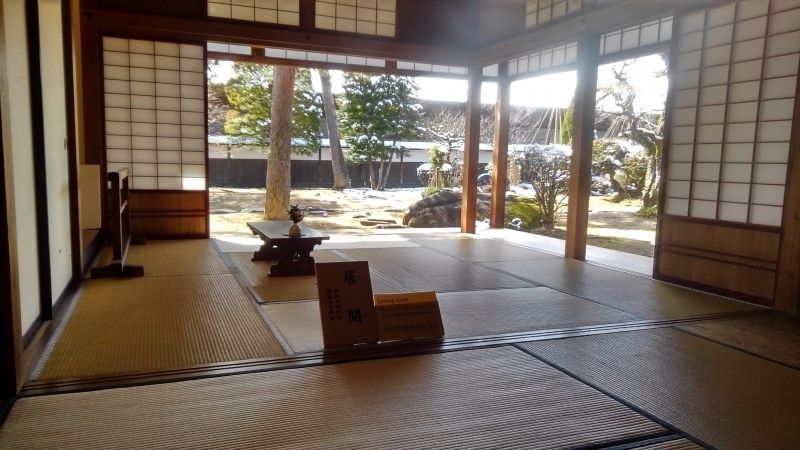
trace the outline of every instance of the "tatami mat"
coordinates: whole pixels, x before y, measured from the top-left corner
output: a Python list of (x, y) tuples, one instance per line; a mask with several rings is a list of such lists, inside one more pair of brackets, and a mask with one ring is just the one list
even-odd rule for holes
[[(221, 274), (230, 273), (224, 262), (214, 248), (210, 239), (190, 239), (188, 240), (151, 240), (145, 245), (130, 245), (127, 259), (127, 264), (144, 266), (145, 276), (201, 275), (208, 274)], [(107, 265), (111, 259), (111, 248), (107, 246), (97, 266)]]
[(800, 319), (786, 316), (776, 313), (765, 313), (754, 316), (732, 319), (695, 322), (679, 327), (689, 332), (748, 351), (785, 364), (800, 368)]
[(120, 389), (18, 399), (0, 433), (0, 448), (324, 448), (462, 448), (570, 448), (600, 445), (665, 432), (663, 428), (617, 402), (516, 349), (507, 347), (359, 362)]
[[(257, 295), (257, 301), (261, 303), (280, 302), (313, 299), (318, 298), (316, 279), (315, 275), (305, 276), (277, 277), (268, 277), (268, 270), (275, 261), (251, 261), (252, 253), (228, 253), (232, 260), (245, 276), (251, 288)], [(396, 292), (400, 289), (399, 285), (375, 273), (371, 273), (371, 281), (373, 292)], [(330, 250), (318, 250), (312, 253), (316, 262), (334, 262), (347, 261), (347, 259), (337, 252)]]
[(502, 242), (498, 240), (464, 237), (462, 238), (438, 239), (415, 239), (414, 242), (424, 247), (466, 260), (476, 262), (509, 261), (546, 259), (563, 259), (559, 255), (541, 252)]
[[(258, 296), (259, 303), (314, 299), (318, 297), (315, 275), (305, 276), (279, 277), (268, 277), (270, 267), (276, 261), (251, 261), (253, 253), (228, 253), (232, 260), (245, 276), (252, 288)], [(316, 251), (311, 254), (317, 262), (330, 262), (342, 261), (346, 260), (333, 251)]]
[(39, 378), (52, 379), (151, 371), (227, 361), (235, 361), (283, 355), (283, 351), (232, 274), (171, 277), (150, 277), (126, 279), (104, 279), (87, 281), (71, 315), (56, 342)]
[(444, 293), (438, 295), (447, 337), (475, 337), (540, 330), (567, 328), (592, 325), (627, 322), (637, 320), (634, 316), (544, 287)]
[(705, 448), (697, 444), (696, 444), (689, 440), (683, 438), (654, 444), (627, 448), (634, 448), (638, 450), (700, 450)]
[(281, 335), (295, 353), (300, 353), (316, 351), (321, 351), (324, 349), (318, 300), (310, 301), (300, 301), (284, 303), (268, 303), (261, 306), (266, 312), (272, 322), (278, 329)]
[(354, 260), (367, 260), (371, 269), (398, 283), (404, 291), (432, 290), (440, 292), (532, 287), (533, 284), (502, 273), (425, 248), (397, 248), (390, 251), (374, 249), (350, 250), (339, 251)]
[[(637, 319), (631, 315), (543, 287), (530, 288), (442, 293), (438, 295), (446, 338), (479, 337), (533, 331), (625, 322)], [(295, 352), (321, 351), (323, 346), (318, 301), (264, 305), (265, 311)]]
[(420, 245), (404, 239), (386, 240), (380, 240), (372, 239), (368, 236), (364, 236), (362, 239), (352, 240), (338, 240), (334, 238), (330, 240), (323, 241), (318, 248), (322, 250), (364, 249), (366, 248), (377, 249), (412, 248), (418, 247)]
[(800, 371), (747, 354), (674, 329), (655, 329), (640, 331), (586, 336), (566, 339), (529, 342), (520, 346), (597, 387), (640, 408), (696, 438), (717, 448), (734, 449), (795, 449), (800, 439)]
[(755, 306), (717, 296), (672, 285), (647, 278), (567, 259), (556, 261), (520, 261), (483, 263), (488, 267), (495, 268), (545, 286), (618, 309), (646, 319), (675, 319), (702, 315), (757, 310), (761, 308)]

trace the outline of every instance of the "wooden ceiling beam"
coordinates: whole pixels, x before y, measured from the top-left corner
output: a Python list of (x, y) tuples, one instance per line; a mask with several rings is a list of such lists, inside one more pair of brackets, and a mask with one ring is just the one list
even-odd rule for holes
[[(468, 75), (398, 69), (396, 61), (386, 60), (386, 66), (371, 66), (315, 61), (278, 58), (264, 56), (261, 49), (254, 48), (253, 54), (249, 55), (208, 51), (208, 59), (239, 62), (244, 62), (290, 66), (301, 68), (340, 70), (347, 72), (356, 72), (376, 74), (389, 74), (413, 77), (421, 76), (435, 78), (466, 80)], [(484, 81), (494, 81), (492, 78)]]
[(701, 9), (731, 2), (731, 0), (674, 0), (667, 2), (660, 0), (621, 0), (608, 6), (598, 6), (584, 7), (585, 11), (540, 26), (508, 39), (482, 47), (474, 53), (471, 66), (481, 67), (505, 61), (533, 51), (577, 40), (582, 33), (603, 33), (666, 16), (678, 12)]
[(133, 34), (148, 38), (160, 39), (210, 41), (331, 53), (341, 53), (369, 57), (430, 62), (447, 65), (466, 66), (471, 59), (471, 50), (463, 48), (432, 46), (399, 42), (395, 40), (362, 36), (332, 33), (303, 31), (274, 25), (227, 21), (210, 18), (185, 18), (147, 15), (96, 10), (83, 10), (83, 17), (86, 26), (103, 33), (129, 35)]

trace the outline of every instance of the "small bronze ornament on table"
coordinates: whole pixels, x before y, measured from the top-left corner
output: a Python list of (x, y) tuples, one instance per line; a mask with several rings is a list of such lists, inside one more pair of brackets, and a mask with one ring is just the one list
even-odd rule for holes
[(297, 205), (290, 205), (290, 207), (287, 211), (289, 215), (290, 220), (292, 220), (293, 224), (289, 229), (288, 234), (289, 237), (299, 237), (303, 234), (299, 224), (304, 218), (304, 214)]

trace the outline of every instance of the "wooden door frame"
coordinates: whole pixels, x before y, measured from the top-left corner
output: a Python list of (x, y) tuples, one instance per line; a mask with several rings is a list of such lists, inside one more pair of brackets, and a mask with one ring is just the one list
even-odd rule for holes
[[(5, 168), (4, 151), (2, 135), (2, 112), (0, 112), (0, 287), (0, 341), (0, 423), (1, 425), (14, 401), (19, 388), (17, 368), (21, 366), (21, 342), (18, 330), (17, 312), (12, 294), (11, 279), (11, 264), (9, 242), (8, 217), (5, 178)], [(4, 16), (0, 7), (0, 24)]]

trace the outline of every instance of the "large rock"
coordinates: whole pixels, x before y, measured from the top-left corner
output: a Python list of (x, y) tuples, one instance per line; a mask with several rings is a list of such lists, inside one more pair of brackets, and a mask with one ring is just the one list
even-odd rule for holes
[[(407, 208), (403, 220), (403, 224), (412, 227), (426, 228), (439, 227), (456, 227), (460, 225), (461, 207), (461, 193), (448, 190), (444, 190), (422, 199)], [(478, 220), (488, 217), (490, 206), (490, 196), (485, 194), (478, 194), (477, 209)]]

